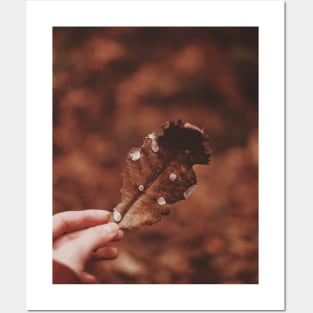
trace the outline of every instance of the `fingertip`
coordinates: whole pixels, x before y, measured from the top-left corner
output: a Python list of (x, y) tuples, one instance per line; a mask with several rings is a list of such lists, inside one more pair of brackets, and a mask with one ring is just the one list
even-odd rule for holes
[(116, 237), (118, 233), (119, 227), (116, 223), (112, 222), (90, 228), (85, 234), (86, 242), (86, 246), (87, 244), (89, 245), (89, 249), (96, 249), (110, 242)]
[(80, 276), (80, 279), (83, 283), (88, 284), (95, 284), (97, 283), (97, 279), (95, 275), (90, 274), (86, 272), (82, 272)]
[(93, 227), (91, 226), (101, 225), (108, 222), (110, 214), (109, 211), (93, 209), (87, 209), (89, 210), (73, 211), (66, 211), (58, 213), (53, 216), (53, 239), (54, 239), (65, 233), (72, 231), (79, 230), (86, 228)]
[(119, 228), (118, 224), (114, 223), (115, 222), (111, 222), (107, 224), (105, 224), (105, 225), (107, 229), (110, 233), (114, 233), (114, 234), (118, 232)]
[(119, 249), (116, 247), (110, 246), (106, 246), (98, 249), (92, 253), (92, 259), (97, 260), (109, 260), (117, 258), (119, 254)]
[(106, 257), (114, 257), (118, 255), (119, 253), (119, 251), (117, 247), (112, 246), (108, 246), (99, 249), (95, 252), (95, 256), (103, 258)]
[(117, 241), (122, 239), (124, 236), (124, 232), (120, 229), (119, 229), (114, 239), (115, 240)]
[(91, 214), (95, 217), (99, 217), (108, 218), (110, 216), (110, 212), (105, 210), (95, 209), (90, 209), (85, 211), (86, 212), (89, 214)]

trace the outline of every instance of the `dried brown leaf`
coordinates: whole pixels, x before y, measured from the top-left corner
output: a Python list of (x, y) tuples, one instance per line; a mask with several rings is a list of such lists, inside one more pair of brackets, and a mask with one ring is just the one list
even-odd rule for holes
[(145, 224), (150, 225), (161, 221), (161, 216), (169, 214), (172, 204), (178, 201), (186, 199), (192, 193), (196, 186), (197, 182), (196, 176), (192, 168), (193, 164), (209, 164), (210, 158), (210, 153), (208, 145), (208, 139), (204, 131), (192, 124), (179, 121), (168, 121), (162, 125), (163, 135), (158, 136), (156, 133), (151, 133), (144, 138), (143, 145), (139, 148), (132, 148), (128, 155), (122, 177), (123, 185), (121, 202), (115, 207), (110, 220), (118, 223), (120, 228), (133, 229)]

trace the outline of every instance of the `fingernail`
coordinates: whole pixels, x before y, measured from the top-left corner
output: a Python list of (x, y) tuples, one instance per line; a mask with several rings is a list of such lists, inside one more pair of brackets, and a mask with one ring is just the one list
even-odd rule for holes
[(117, 224), (115, 223), (108, 223), (106, 226), (109, 232), (113, 233), (117, 232), (117, 231), (119, 228)]

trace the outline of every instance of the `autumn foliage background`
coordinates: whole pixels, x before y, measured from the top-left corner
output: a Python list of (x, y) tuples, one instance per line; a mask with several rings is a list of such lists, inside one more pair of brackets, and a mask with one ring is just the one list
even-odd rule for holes
[(69, 210), (80, 210), (92, 208), (111, 210), (120, 201), (121, 173), (124, 161), (130, 148), (141, 146), (144, 136), (153, 131), (160, 132), (160, 126), (164, 121), (181, 119), (204, 128), (211, 139), (212, 157), (210, 166), (194, 166), (198, 182), (197, 190), (186, 200), (177, 203), (169, 216), (163, 218), (160, 223), (130, 232), (126, 231), (124, 239), (119, 243), (120, 255), (116, 260), (90, 264), (90, 268), (102, 283), (258, 283), (258, 28), (186, 28), (182, 27), (164, 28), (53, 28), (53, 213)]

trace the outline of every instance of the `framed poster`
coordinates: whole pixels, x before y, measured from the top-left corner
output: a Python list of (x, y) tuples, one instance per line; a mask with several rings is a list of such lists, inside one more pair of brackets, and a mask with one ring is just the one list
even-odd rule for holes
[[(284, 310), (284, 115), (284, 1), (235, 1), (28, 1), (27, 6), (27, 304), (29, 310)], [(52, 284), (52, 213), (93, 208), (112, 211), (120, 200), (121, 176), (123, 165), (131, 148), (140, 146), (148, 133), (161, 131), (161, 125), (168, 120), (198, 125), (208, 135), (212, 152), (210, 166), (196, 165), (194, 169), (198, 187), (188, 199), (175, 203), (170, 214), (157, 223), (134, 231), (125, 230), (124, 237), (118, 244), (119, 257), (111, 261), (92, 262), (88, 269), (97, 279), (97, 284)]]

